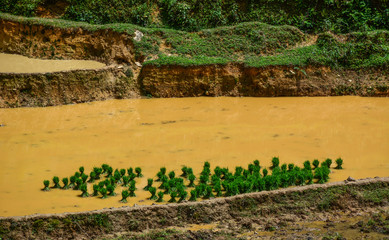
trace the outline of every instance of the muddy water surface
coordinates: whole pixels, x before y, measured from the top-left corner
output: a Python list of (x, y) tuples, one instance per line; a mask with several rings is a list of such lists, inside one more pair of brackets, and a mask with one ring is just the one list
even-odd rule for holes
[(20, 55), (8, 54), (0, 53), (0, 73), (40, 73), (53, 72), (73, 70), (86, 69), (95, 69), (102, 68), (106, 65), (96, 61), (84, 60), (46, 60), (36, 59), (25, 57)]
[[(80, 191), (53, 190), (48, 193), (40, 191), (44, 179), (51, 179), (55, 174), (60, 177), (71, 176), (82, 164), (89, 173), (92, 167), (107, 163), (117, 168), (142, 167), (145, 177), (138, 180), (138, 189), (142, 189), (147, 183), (147, 177), (154, 176), (161, 166), (166, 166), (169, 171), (175, 169), (178, 173), (184, 164), (194, 168), (195, 174), (199, 173), (204, 161), (209, 161), (212, 168), (218, 165), (232, 168), (238, 165), (246, 166), (255, 159), (259, 159), (262, 165), (269, 166), (271, 157), (279, 156), (281, 161), (301, 164), (306, 160), (343, 157), (345, 170), (333, 170), (330, 181), (339, 181), (351, 176), (355, 178), (382, 176), (389, 176), (389, 98), (327, 97), (325, 98), (199, 98), (116, 100), (75, 105), (41, 108), (0, 109), (0, 141), (0, 216), (9, 216), (45, 213), (72, 212), (122, 206), (119, 196), (103, 200), (95, 198), (79, 198)], [(137, 198), (131, 198), (127, 205), (152, 203), (143, 199), (149, 196), (148, 192), (136, 190)]]

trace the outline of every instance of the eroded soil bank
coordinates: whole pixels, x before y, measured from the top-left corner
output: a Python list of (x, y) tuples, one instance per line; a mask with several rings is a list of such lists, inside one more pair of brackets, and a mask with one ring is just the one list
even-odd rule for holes
[[(389, 178), (376, 178), (347, 182), (330, 183), (323, 185), (315, 185), (285, 189), (273, 191), (247, 194), (198, 202), (189, 202), (178, 204), (127, 207), (101, 210), (92, 212), (39, 215), (20, 217), (0, 218), (0, 236), (4, 239), (30, 239), (67, 238), (85, 239), (96, 238), (103, 239), (121, 236), (147, 238), (147, 233), (151, 230), (171, 227), (176, 228), (189, 228), (191, 224), (211, 224), (210, 229), (216, 230), (207, 233), (216, 236), (214, 231), (231, 229), (226, 235), (246, 238), (240, 234), (245, 229), (252, 232), (274, 231), (298, 222), (308, 222), (332, 220), (340, 216), (351, 218), (363, 214), (387, 210), (389, 197)], [(239, 229), (236, 233), (232, 232)]]
[(284, 96), (329, 96), (348, 95), (371, 96), (389, 96), (389, 73), (387, 69), (377, 69), (353, 71), (351, 70), (333, 70), (329, 67), (308, 66), (303, 68), (299, 68), (291, 66), (272, 66), (260, 68), (247, 67), (242, 64), (228, 64), (226, 65), (186, 66), (159, 66), (147, 65), (143, 67), (139, 76), (138, 81), (144, 94), (149, 94), (153, 96), (160, 97), (233, 96), (273, 97)]

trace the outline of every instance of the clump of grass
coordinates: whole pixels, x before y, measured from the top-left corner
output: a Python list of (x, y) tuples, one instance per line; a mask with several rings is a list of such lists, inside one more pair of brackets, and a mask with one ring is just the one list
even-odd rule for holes
[(52, 180), (53, 180), (54, 185), (53, 188), (60, 188), (59, 181), (60, 183), (59, 177), (58, 176), (54, 176)]
[(69, 184), (68, 186), (69, 182), (69, 179), (66, 177), (62, 179), (63, 185), (62, 189), (66, 189), (64, 190), (69, 189)]
[(121, 198), (120, 202), (125, 203), (127, 203), (127, 199), (130, 195), (128, 191), (127, 190), (123, 190), (121, 196), (122, 194), (122, 200)]
[(343, 166), (343, 162), (342, 158), (337, 158), (336, 161), (337, 167), (336, 165), (335, 169), (343, 169), (342, 164)]
[(155, 187), (151, 187), (150, 186), (149, 191), (151, 195), (149, 199), (152, 200), (156, 200), (157, 198), (156, 194), (155, 196), (156, 192), (156, 188)]
[(142, 169), (140, 167), (136, 167), (135, 170), (136, 173), (138, 178), (143, 177), (142, 173)]
[(49, 184), (50, 186), (50, 181), (49, 180), (45, 180), (43, 181), (44, 187), (42, 190), (45, 191), (50, 191)]
[(82, 191), (81, 197), (89, 197), (89, 193), (87, 191), (87, 186), (85, 183), (80, 186), (80, 190)]
[(152, 188), (153, 180), (152, 178), (148, 178), (148, 183), (147, 184), (143, 189), (147, 191), (148, 191), (151, 186)]
[(163, 202), (163, 198), (164, 194), (162, 191), (159, 191), (157, 195), (158, 195), (158, 198), (156, 202)]
[(319, 161), (318, 159), (314, 159), (312, 163), (312, 164), (314, 167), (315, 170), (318, 166), (319, 167), (320, 162)]

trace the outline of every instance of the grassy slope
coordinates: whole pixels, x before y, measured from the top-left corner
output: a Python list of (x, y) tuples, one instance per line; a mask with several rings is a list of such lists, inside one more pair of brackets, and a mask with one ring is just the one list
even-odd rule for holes
[(389, 31), (382, 30), (352, 33), (341, 37), (348, 40), (340, 42), (330, 34), (321, 34), (316, 44), (300, 47), (294, 47), (298, 44), (301, 45), (308, 37), (296, 28), (291, 26), (274, 26), (258, 22), (242, 23), (236, 25), (203, 30), (193, 33), (163, 28), (146, 28), (131, 24), (120, 23), (114, 24), (99, 25), (56, 19), (31, 18), (15, 16), (0, 12), (0, 18), (30, 24), (38, 24), (62, 28), (81, 28), (93, 31), (104, 29), (108, 29), (133, 35), (136, 30), (143, 32), (144, 36), (140, 42), (134, 41), (136, 55), (139, 61), (145, 60), (145, 64), (162, 65), (174, 64), (188, 66), (192, 65), (223, 64), (231, 62), (239, 62), (249, 66), (258, 67), (273, 65), (288, 65), (303, 66), (308, 64), (315, 65), (324, 65), (339, 68), (354, 69), (372, 67), (387, 67), (389, 62)]

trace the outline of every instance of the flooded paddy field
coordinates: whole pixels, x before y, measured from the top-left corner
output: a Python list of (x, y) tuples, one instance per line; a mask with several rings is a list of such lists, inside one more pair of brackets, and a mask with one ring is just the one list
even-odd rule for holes
[(106, 65), (97, 61), (83, 60), (46, 60), (30, 58), (20, 55), (0, 53), (0, 73), (39, 73), (54, 72), (74, 70), (85, 69), (95, 69), (102, 68)]
[[(141, 190), (147, 183), (147, 178), (154, 177), (160, 167), (165, 166), (168, 171), (175, 170), (177, 175), (183, 165), (193, 167), (195, 174), (199, 173), (205, 161), (210, 161), (212, 169), (217, 166), (233, 168), (237, 166), (246, 166), (257, 158), (263, 166), (269, 166), (272, 156), (279, 156), (281, 163), (294, 163), (300, 165), (306, 160), (318, 159), (322, 161), (328, 157), (334, 160), (341, 156), (344, 160), (344, 170), (331, 169), (330, 182), (345, 180), (349, 175), (354, 178), (379, 177), (389, 176), (389, 98), (338, 97), (300, 98), (222, 98), (145, 99), (127, 100), (114, 100), (75, 105), (41, 108), (0, 109), (0, 190), (2, 194), (0, 201), (0, 216), (17, 216), (38, 213), (51, 213), (74, 212), (137, 204), (152, 204), (147, 199), (149, 192)], [(142, 167), (144, 177), (137, 180), (137, 197), (128, 199), (130, 203), (124, 204), (119, 202), (119, 196), (106, 199), (77, 197), (81, 191), (66, 191), (55, 189), (48, 193), (41, 191), (43, 179), (51, 180), (53, 176), (67, 177), (73, 174), (80, 166), (84, 166), (87, 173), (95, 166), (99, 166), (105, 162), (116, 168)], [(120, 195), (121, 190), (115, 190)]]

